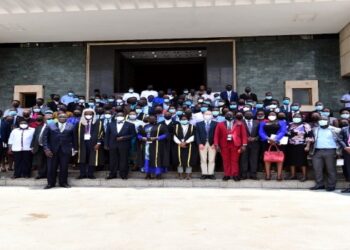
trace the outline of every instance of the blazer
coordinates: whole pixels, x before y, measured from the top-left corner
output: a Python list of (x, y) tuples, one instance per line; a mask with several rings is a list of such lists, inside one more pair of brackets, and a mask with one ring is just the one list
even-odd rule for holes
[(249, 132), (247, 120), (244, 120), (244, 124), (247, 131), (247, 135), (250, 137), (258, 138), (259, 136), (259, 123), (260, 125), (259, 121), (255, 120), (252, 121), (252, 125), (251, 132)]
[[(248, 141), (247, 131), (246, 130), (244, 126), (243, 122), (237, 120), (233, 122), (232, 131), (231, 133), (233, 137), (233, 140), (234, 146), (239, 147), (243, 145), (247, 145)], [(218, 124), (217, 125), (215, 131), (214, 140), (214, 144), (220, 146), (220, 148), (223, 148), (232, 145), (232, 143), (228, 142), (227, 139), (229, 132), (227, 128), (227, 122), (225, 121)]]
[[(287, 132), (287, 125), (286, 121), (278, 121), (280, 127), (276, 134), (276, 138), (275, 139), (278, 144), (279, 142)], [(264, 129), (264, 127), (266, 124), (266, 122), (265, 121), (261, 121), (259, 127), (259, 135), (261, 140), (266, 142), (268, 137)]]
[(350, 135), (350, 126), (346, 126), (348, 127), (344, 127), (341, 129), (340, 136), (340, 142), (339, 140), (340, 145), (342, 148), (349, 147), (350, 147), (349, 141)]
[[(135, 125), (129, 122), (125, 121), (124, 122), (122, 129), (121, 129), (118, 134), (117, 129), (117, 123), (115, 120), (111, 122), (107, 128), (105, 135), (104, 143), (105, 147), (109, 148), (110, 149), (125, 148), (129, 148), (131, 145), (131, 141), (135, 136), (136, 138), (136, 130)], [(119, 141), (117, 141), (118, 136), (123, 138)]]
[(229, 101), (228, 98), (227, 91), (224, 91), (220, 93), (221, 100), (222, 99), (226, 101), (226, 102), (230, 102), (234, 101), (236, 102), (238, 101), (238, 97), (237, 93), (232, 90), (231, 92), (231, 96)]
[[(39, 137), (42, 130), (44, 126), (45, 125), (41, 125), (37, 127), (36, 126), (33, 138), (31, 145), (33, 154), (37, 153), (38, 150), (40, 145), (39, 144)], [(43, 137), (44, 132), (44, 130), (42, 135)], [(47, 127), (46, 125), (45, 129)], [(43, 138), (42, 139), (43, 141)]]
[[(341, 130), (342, 129), (338, 128), (332, 126), (329, 126), (329, 128), (332, 132), (334, 140), (336, 143), (337, 147), (336, 152), (337, 150), (337, 155), (340, 155), (341, 153), (341, 145), (340, 134)], [(313, 131), (314, 139), (314, 143), (311, 148), (309, 154), (312, 155), (315, 153), (316, 147), (315, 148), (318, 137), (318, 134), (320, 127), (315, 127), (311, 130)]]
[(207, 140), (207, 138), (208, 136), (208, 141), (210, 145), (210, 146), (214, 144), (214, 137), (215, 131), (217, 124), (217, 122), (213, 121), (210, 122), (209, 135), (207, 136), (206, 126), (206, 125), (205, 121), (201, 121), (196, 124), (196, 131), (195, 140), (198, 145), (201, 144), (206, 144)]
[(64, 153), (67, 154), (72, 154), (72, 149), (76, 148), (74, 144), (75, 141), (74, 136), (74, 131), (75, 127), (71, 124), (67, 123), (66, 124), (64, 131), (61, 133), (58, 127), (58, 123), (48, 124), (47, 126), (43, 133), (43, 144), (44, 150), (49, 150), (54, 153), (56, 153), (59, 151), (60, 147)]

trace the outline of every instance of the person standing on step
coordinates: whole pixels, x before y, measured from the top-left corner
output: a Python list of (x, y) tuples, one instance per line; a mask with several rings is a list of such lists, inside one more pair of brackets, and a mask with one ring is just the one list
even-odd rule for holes
[(212, 111), (206, 111), (203, 116), (204, 120), (196, 124), (196, 142), (199, 148), (200, 160), (201, 169), (202, 173), (201, 179), (210, 179), (214, 180), (216, 179), (214, 174), (215, 166), (216, 150), (214, 144), (214, 139), (215, 129), (217, 125), (217, 122), (213, 121)]
[(179, 179), (183, 179), (184, 170), (186, 174), (186, 179), (189, 180), (192, 178), (192, 169), (195, 165), (197, 160), (197, 152), (195, 142), (195, 138), (196, 130), (195, 126), (189, 123), (189, 118), (185, 115), (181, 115), (180, 119), (179, 124), (175, 125), (174, 135), (173, 139), (176, 145), (174, 152), (173, 150), (174, 156), (174, 163), (177, 167), (178, 175)]
[[(344, 165), (343, 166), (343, 173), (346, 181), (349, 182), (350, 182), (350, 126), (345, 126), (347, 127), (343, 127), (340, 134), (340, 143), (343, 150)], [(350, 193), (350, 187), (343, 190), (342, 189), (342, 193)]]
[(82, 111), (82, 116), (79, 123), (76, 127), (75, 132), (76, 146), (75, 150), (76, 150), (78, 154), (77, 161), (80, 167), (80, 174), (76, 179), (85, 179), (83, 178), (95, 179), (94, 173), (94, 169), (98, 166), (103, 164), (103, 150), (101, 146), (103, 139), (104, 130), (102, 120), (97, 119), (95, 111), (92, 109), (86, 109)]

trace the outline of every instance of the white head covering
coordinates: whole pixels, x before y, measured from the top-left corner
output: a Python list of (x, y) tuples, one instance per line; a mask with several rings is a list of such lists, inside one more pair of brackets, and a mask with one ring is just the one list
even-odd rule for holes
[(86, 108), (88, 109), (84, 109), (82, 113), (81, 120), (80, 118), (80, 123), (84, 125), (84, 126), (87, 125), (87, 121), (85, 117), (85, 113), (88, 112), (93, 112), (92, 124), (96, 124), (95, 123), (97, 120), (95, 110), (90, 108)]

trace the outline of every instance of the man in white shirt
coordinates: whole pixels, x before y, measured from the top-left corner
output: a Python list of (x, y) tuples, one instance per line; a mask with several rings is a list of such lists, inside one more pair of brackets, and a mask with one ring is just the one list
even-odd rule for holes
[(8, 116), (10, 112), (14, 110), (15, 112), (16, 110), (17, 115), (21, 117), (23, 113), (23, 108), (20, 107), (20, 101), (16, 100), (13, 100), (12, 103), (12, 108), (6, 109), (4, 112), (4, 117)]
[(154, 90), (153, 91), (153, 87), (152, 85), (148, 85), (147, 90), (142, 91), (141, 93), (141, 97), (149, 98), (147, 97), (151, 95), (154, 97), (157, 97), (158, 96), (158, 92)]
[(344, 103), (344, 107), (346, 108), (350, 108), (350, 90), (347, 94), (343, 95), (340, 102), (343, 103)]
[(30, 178), (31, 164), (31, 157), (32, 151), (31, 145), (35, 129), (29, 127), (27, 121), (23, 120), (19, 123), (19, 128), (14, 129), (11, 133), (8, 141), (9, 149), (9, 153), (14, 155), (14, 164), (15, 168), (14, 172), (13, 179), (22, 177), (26, 178)]
[(129, 98), (133, 97), (137, 98), (138, 101), (140, 99), (140, 95), (138, 93), (134, 92), (134, 90), (131, 86), (128, 91), (128, 92), (123, 95), (123, 101), (126, 102)]

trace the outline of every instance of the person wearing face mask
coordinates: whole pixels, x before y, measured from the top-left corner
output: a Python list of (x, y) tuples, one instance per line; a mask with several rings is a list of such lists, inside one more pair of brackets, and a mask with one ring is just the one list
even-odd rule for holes
[(203, 115), (204, 120), (196, 124), (196, 137), (195, 135), (196, 142), (199, 148), (201, 170), (202, 174), (201, 179), (210, 179), (214, 180), (215, 178), (214, 172), (215, 168), (216, 149), (214, 145), (214, 138), (215, 130), (217, 122), (213, 121), (212, 111), (205, 111)]
[(72, 116), (67, 119), (67, 123), (72, 124), (73, 126), (77, 126), (75, 125), (79, 124), (81, 118), (82, 112), (80, 108), (78, 106), (73, 112), (73, 116)]
[(50, 189), (56, 186), (57, 169), (59, 165), (59, 186), (66, 188), (71, 188), (68, 184), (68, 165), (74, 151), (75, 147), (75, 135), (74, 131), (75, 129), (72, 124), (67, 124), (67, 114), (61, 113), (58, 117), (58, 123), (49, 123), (43, 133), (43, 146), (45, 154), (48, 160), (47, 163), (47, 177), (48, 183), (45, 189)]
[(315, 103), (315, 108), (314, 112), (316, 112), (321, 113), (324, 108), (324, 106), (322, 102), (319, 101)]
[(134, 88), (132, 87), (129, 88), (127, 93), (124, 93), (123, 98), (122, 98), (125, 103), (129, 98), (133, 97), (137, 99), (138, 100), (140, 100), (140, 95), (138, 93), (134, 92)]
[[(277, 119), (277, 114), (272, 111), (268, 113), (268, 121), (260, 121), (259, 134), (260, 140), (264, 143), (263, 152), (268, 151), (271, 145), (276, 146), (276, 148), (272, 148), (272, 150), (276, 150), (277, 146), (280, 142), (280, 141), (285, 135), (287, 131), (286, 122)], [(265, 180), (271, 180), (271, 162), (264, 161), (265, 169)], [(282, 182), (283, 178), (282, 174), (283, 166), (283, 162), (279, 162), (277, 165), (277, 180)]]
[(214, 101), (214, 93), (213, 93), (211, 88), (207, 88), (207, 89), (202, 96), (204, 99), (209, 99), (211, 102)]
[(348, 93), (343, 95), (341, 98), (340, 102), (344, 104), (344, 107), (350, 111), (350, 89)]
[(308, 122), (311, 127), (312, 128), (317, 127), (319, 126), (318, 122), (320, 118), (321, 118), (320, 113), (316, 112), (312, 112), (309, 117), (310, 117), (308, 121)]
[(196, 105), (198, 100), (199, 96), (196, 92), (195, 89), (190, 89), (189, 93), (185, 96), (185, 100), (187, 100), (191, 101), (193, 105)]
[(238, 110), (238, 106), (236, 102), (235, 101), (231, 101), (233, 102), (230, 102), (229, 106), (228, 106), (230, 111), (236, 112), (234, 111)]
[(162, 179), (162, 174), (166, 172), (169, 165), (169, 158), (167, 140), (168, 135), (167, 126), (161, 123), (157, 125), (157, 119), (152, 113), (148, 118), (149, 123), (145, 126), (141, 127), (138, 133), (138, 139), (142, 144), (140, 161), (140, 165), (143, 166), (146, 175), (145, 179), (153, 179), (154, 177), (157, 179)]
[(148, 98), (151, 94), (153, 97), (157, 97), (158, 96), (158, 92), (153, 89), (153, 85), (148, 85), (147, 88), (147, 90), (143, 90), (141, 93), (141, 96), (139, 97), (143, 97)]
[(118, 112), (113, 122), (109, 125), (105, 134), (104, 145), (106, 150), (109, 150), (110, 168), (109, 176), (105, 179), (112, 179), (117, 178), (119, 172), (120, 177), (124, 180), (128, 179), (129, 168), (128, 161), (132, 138), (136, 137), (136, 130), (135, 125), (129, 122), (125, 121), (125, 116), (123, 112)]
[[(344, 165), (342, 166), (343, 170), (343, 174), (347, 182), (350, 182), (350, 126), (348, 125), (341, 129), (340, 136), (340, 145), (342, 149), (342, 153), (344, 161)], [(350, 185), (349, 187), (343, 190), (342, 189), (342, 193), (350, 193)], [(349, 121), (349, 118), (346, 120)]]
[(256, 94), (252, 93), (251, 89), (250, 87), (246, 87), (245, 90), (245, 92), (239, 96), (240, 99), (249, 100), (249, 99), (255, 102), (257, 102), (258, 101), (257, 96)]
[(176, 146), (173, 151), (173, 155), (174, 163), (177, 167), (178, 176), (179, 180), (184, 178), (184, 171), (186, 174), (186, 179), (189, 180), (192, 178), (192, 168), (196, 165), (197, 159), (197, 152), (196, 148), (195, 139), (196, 130), (195, 126), (189, 123), (188, 115), (185, 114), (180, 116), (179, 124), (176, 125), (175, 128), (173, 139)]
[(206, 104), (202, 104), (200, 107), (200, 112), (197, 112), (193, 114), (193, 118), (196, 124), (197, 123), (198, 123), (204, 120), (204, 113), (208, 111), (209, 110), (209, 106)]
[(302, 176), (300, 180), (301, 182), (305, 182), (307, 179), (307, 155), (310, 149), (311, 142), (313, 142), (313, 135), (311, 126), (307, 123), (303, 121), (302, 114), (296, 113), (293, 117), (292, 122), (289, 124), (287, 133), (288, 137), (288, 143), (286, 153), (286, 160), (285, 164), (290, 167), (290, 175), (289, 180), (297, 180), (296, 171), (296, 167), (301, 168), (302, 172)]
[(272, 111), (277, 112), (279, 112), (279, 104), (277, 100), (273, 100), (269, 103), (271, 104), (267, 106), (265, 106), (265, 111), (268, 112)]
[[(134, 171), (138, 169), (137, 160), (137, 150), (138, 152), (137, 143), (137, 139), (135, 136), (133, 139), (132, 137), (131, 144), (130, 154), (129, 161), (131, 166), (132, 164), (132, 170)], [(140, 128), (144, 125), (144, 122), (140, 120), (137, 119), (137, 115), (135, 111), (130, 111), (127, 117), (127, 121), (135, 125), (136, 133), (138, 133)]]
[(213, 120), (214, 121), (218, 123), (221, 122), (225, 121), (225, 118), (222, 114), (221, 116), (220, 109), (218, 107), (214, 107), (212, 110)]
[(48, 108), (54, 112), (58, 111), (57, 110), (58, 105), (62, 105), (64, 103), (60, 102), (60, 96), (56, 94), (53, 94), (52, 99), (53, 100), (47, 103)]
[(263, 100), (263, 104), (265, 109), (269, 107), (267, 106), (270, 106), (272, 102), (273, 101), (277, 101), (275, 100), (274, 100), (271, 92), (266, 92), (265, 95), (265, 99)]
[(343, 125), (348, 122), (349, 120), (350, 122), (350, 110), (349, 110), (345, 108), (344, 108), (340, 110), (339, 111), (339, 118), (337, 119), (333, 122), (333, 126), (341, 128), (345, 126)]
[(234, 114), (229, 110), (225, 115), (226, 121), (221, 123), (217, 124), (215, 131), (214, 138), (214, 144), (217, 151), (221, 150), (222, 162), (223, 160), (224, 174), (223, 181), (228, 181), (231, 177), (235, 181), (240, 181), (239, 164), (239, 160), (240, 154), (244, 152), (246, 148), (248, 141), (247, 131), (244, 126), (243, 122), (238, 120), (234, 121)]
[(67, 105), (72, 102), (74, 102), (74, 99), (75, 95), (73, 91), (71, 90), (69, 90), (66, 95), (62, 96), (60, 100), (61, 102), (62, 103), (66, 105)]
[(224, 100), (227, 105), (231, 102), (237, 102), (238, 100), (238, 96), (236, 92), (234, 90), (233, 92), (232, 86), (231, 84), (227, 84), (226, 87), (226, 91), (221, 92), (220, 95), (221, 99)]
[(84, 109), (80, 121), (75, 130), (75, 150), (78, 154), (77, 162), (80, 168), (80, 174), (76, 179), (85, 179), (83, 178), (95, 179), (94, 173), (94, 169), (98, 166), (103, 165), (104, 161), (103, 157), (103, 153), (101, 145), (103, 141), (103, 137), (104, 131), (102, 121), (98, 119), (94, 110), (92, 109)]
[(324, 107), (324, 108), (320, 113), (321, 116), (324, 116), (329, 118), (330, 124), (331, 125), (337, 127), (338, 125), (337, 120), (334, 116), (333, 118), (333, 112), (329, 109), (331, 108)]
[(158, 93), (158, 96), (155, 97), (153, 101), (153, 104), (156, 105), (163, 105), (164, 101), (164, 91), (160, 90)]
[(28, 125), (33, 124), (31, 123), (36, 122), (34, 121), (36, 120), (31, 118), (31, 113), (30, 109), (24, 109), (23, 112), (22, 117), (19, 117), (19, 121), (18, 119), (19, 122), (24, 121), (26, 121)]
[(249, 173), (249, 178), (253, 180), (257, 180), (257, 175), (259, 156), (260, 147), (259, 136), (259, 121), (253, 119), (254, 117), (252, 111), (246, 111), (244, 114), (244, 118), (243, 123), (247, 133), (248, 137), (247, 149), (241, 154), (240, 161), (240, 177), (242, 180), (247, 179)]
[(16, 100), (13, 100), (12, 103), (11, 108), (7, 109), (4, 111), (4, 115), (5, 117), (8, 116), (11, 111), (15, 111), (19, 117), (21, 117), (23, 112), (23, 108), (20, 107), (20, 101)]
[(135, 108), (135, 112), (137, 116), (137, 120), (143, 121), (146, 116), (147, 115), (143, 113), (143, 109), (140, 103), (136, 105)]
[[(326, 191), (334, 191), (336, 186), (337, 177), (336, 164), (337, 149), (339, 146), (340, 141), (339, 134), (341, 130), (332, 126), (330, 126), (329, 117), (322, 116), (318, 122), (320, 126), (313, 128), (314, 140), (314, 144), (313, 148), (310, 153), (312, 156), (312, 163), (315, 175), (315, 179), (316, 185), (310, 189), (312, 190), (326, 189)], [(326, 187), (325, 185), (323, 175), (324, 167), (327, 172)]]
[(291, 111), (291, 105), (290, 98), (288, 97), (284, 97), (282, 102), (282, 106), (280, 106), (280, 111), (285, 113), (288, 116)]
[(14, 160), (14, 172), (13, 179), (18, 178), (24, 177), (29, 179), (32, 165), (32, 152), (31, 143), (34, 135), (35, 129), (29, 127), (28, 123), (23, 119), (19, 124), (19, 128), (14, 129), (11, 133), (8, 142), (8, 148), (9, 154), (13, 154)]
[(174, 118), (173, 114), (167, 111), (167, 112), (164, 113), (164, 121), (163, 121), (158, 124), (162, 124), (166, 126), (167, 128), (168, 134), (166, 148), (167, 146), (166, 154), (168, 155), (169, 159), (169, 167), (171, 167), (174, 171), (176, 167), (175, 166), (173, 158), (172, 153), (176, 146), (173, 140), (175, 129), (176, 124), (179, 124)]
[(155, 106), (154, 110), (154, 114), (155, 114), (157, 119), (157, 123), (159, 123), (165, 120), (164, 119), (163, 109), (161, 105), (156, 105), (158, 106)]
[(237, 110), (241, 111), (242, 113), (244, 106), (245, 108), (245, 100), (243, 99), (239, 99), (238, 102)]
[(42, 115), (44, 111), (41, 110), (39, 106), (36, 105), (32, 107), (31, 112), (31, 118), (35, 120), (36, 119), (38, 115)]
[(36, 167), (38, 171), (38, 174), (35, 179), (39, 179), (46, 178), (47, 176), (47, 158), (44, 152), (43, 143), (43, 133), (47, 126), (47, 124), (44, 119), (43, 115), (38, 115), (36, 119), (37, 126), (36, 126), (32, 142), (31, 143), (32, 152), (33, 156), (33, 160), (32, 162), (34, 167)]

